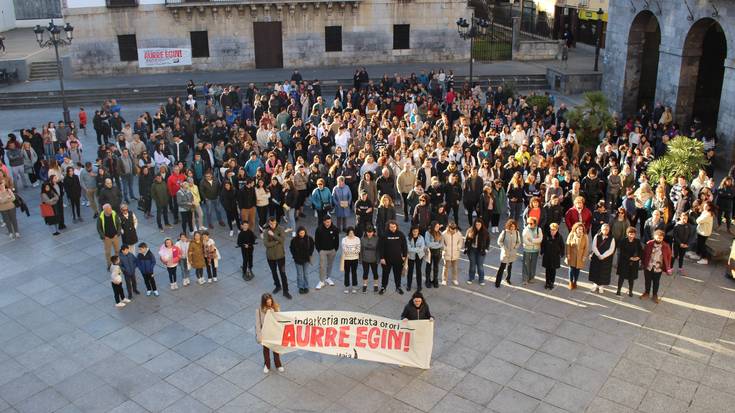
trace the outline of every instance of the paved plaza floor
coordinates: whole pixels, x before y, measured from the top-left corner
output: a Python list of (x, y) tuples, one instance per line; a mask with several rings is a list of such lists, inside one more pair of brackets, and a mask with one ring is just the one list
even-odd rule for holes
[[(32, 217), (19, 217), (23, 238), (15, 241), (0, 237), (0, 412), (275, 412), (298, 411), (341, 412), (666, 412), (727, 412), (735, 403), (735, 284), (723, 278), (723, 267), (702, 267), (687, 261), (688, 277), (663, 277), (661, 305), (608, 292), (603, 295), (590, 293), (585, 282), (573, 293), (561, 285), (547, 293), (540, 281), (530, 287), (479, 285), (451, 287), (424, 290), (436, 321), (432, 368), (426, 371), (301, 352), (284, 355), (285, 373), (262, 373), (262, 352), (254, 337), (255, 311), (261, 294), (273, 288), (262, 245), (256, 247), (255, 279), (247, 283), (240, 278), (240, 254), (225, 231), (219, 227), (212, 231), (222, 254), (219, 283), (168, 290), (164, 268), (156, 271), (161, 297), (138, 296), (125, 309), (115, 309), (102, 249), (88, 209), (84, 208), (85, 224), (72, 224), (60, 237), (53, 237), (38, 215), (36, 189), (22, 191), (32, 209)], [(286, 300), (279, 296), (283, 310), (341, 309), (397, 318), (408, 298), (389, 289), (386, 295), (344, 295), (340, 286), (341, 274), (334, 272), (339, 285)], [(164, 238), (150, 221), (140, 216), (139, 236), (156, 250)], [(486, 260), (485, 271), (494, 275), (499, 256), (495, 247)], [(296, 274), (290, 262), (286, 270), (294, 292)], [(309, 273), (312, 286), (318, 278), (316, 264)], [(168, 230), (166, 236), (175, 237), (179, 229)]]

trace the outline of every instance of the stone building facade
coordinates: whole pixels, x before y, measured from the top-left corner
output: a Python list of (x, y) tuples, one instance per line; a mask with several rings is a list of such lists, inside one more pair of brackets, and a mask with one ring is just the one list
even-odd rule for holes
[(672, 108), (674, 119), (685, 132), (693, 124), (705, 133), (716, 133), (718, 137), (718, 154), (727, 165), (732, 164), (735, 147), (735, 59), (730, 51), (735, 49), (735, 3), (707, 0), (610, 1), (607, 42), (603, 58), (604, 77), (603, 88), (613, 108), (624, 116), (632, 114), (644, 103), (648, 105), (659, 103)]
[[(446, 61), (463, 60), (469, 58), (469, 44), (457, 35), (456, 21), (460, 17), (471, 16), (466, 0), (260, 0), (67, 0), (63, 11), (65, 20), (75, 25), (75, 39), (70, 51), (71, 62), (75, 76), (89, 74), (144, 73), (202, 70), (233, 70), (261, 67), (309, 67), (423, 61)], [(139, 68), (137, 61), (130, 60), (129, 48), (173, 47), (192, 48), (194, 57), (190, 66), (151, 68)], [(192, 32), (197, 32), (197, 48)]]

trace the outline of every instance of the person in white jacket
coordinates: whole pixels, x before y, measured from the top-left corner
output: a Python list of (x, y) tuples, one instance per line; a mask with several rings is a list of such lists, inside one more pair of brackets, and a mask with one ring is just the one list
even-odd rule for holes
[(522, 233), (523, 255), (522, 278), (522, 284), (526, 285), (534, 282), (538, 258), (540, 252), (541, 244), (543, 240), (543, 233), (538, 227), (536, 217), (529, 217), (527, 224)]
[(352, 293), (356, 294), (358, 290), (357, 277), (357, 272), (358, 262), (360, 257), (361, 241), (355, 234), (354, 228), (349, 226), (346, 230), (347, 234), (342, 240), (341, 244), (342, 256), (341, 256), (344, 275), (344, 293), (347, 294), (350, 292), (350, 287), (352, 287)]
[(448, 279), (451, 271), (451, 281), (453, 285), (459, 285), (458, 278), (458, 261), (460, 256), (464, 241), (462, 234), (458, 231), (456, 223), (450, 220), (447, 229), (442, 233), (444, 268), (443, 266), (442, 280), (441, 285), (447, 285)]
[(714, 221), (713, 208), (713, 203), (709, 201), (702, 204), (702, 212), (696, 220), (697, 227), (696, 228), (697, 234), (696, 253), (699, 257), (698, 264), (704, 265), (708, 264), (708, 253), (706, 245), (708, 237), (712, 234)]

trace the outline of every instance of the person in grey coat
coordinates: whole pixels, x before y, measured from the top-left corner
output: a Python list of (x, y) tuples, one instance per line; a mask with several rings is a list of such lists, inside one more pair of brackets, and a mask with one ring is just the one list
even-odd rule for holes
[(513, 263), (518, 257), (518, 249), (522, 246), (521, 236), (516, 223), (515, 219), (508, 219), (505, 224), (505, 228), (500, 234), (498, 238), (497, 243), (501, 250), (500, 257), (500, 265), (496, 275), (495, 284), (496, 288), (500, 287), (503, 272), (507, 268), (507, 273), (506, 282), (511, 285), (510, 279)]
[(364, 236), (361, 238), (360, 259), (362, 263), (363, 273), (363, 282), (362, 291), (364, 295), (367, 292), (368, 278), (370, 272), (372, 269), (373, 279), (373, 291), (378, 293), (378, 273), (377, 269), (378, 261), (378, 237), (373, 226), (369, 224), (366, 227)]

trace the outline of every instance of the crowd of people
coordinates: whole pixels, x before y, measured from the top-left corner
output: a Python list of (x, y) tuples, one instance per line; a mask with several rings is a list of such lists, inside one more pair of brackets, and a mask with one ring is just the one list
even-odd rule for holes
[[(292, 299), (286, 270), (287, 250), (294, 264), (299, 295), (335, 285), (335, 263), (343, 274), (344, 294), (386, 293), (392, 275), (396, 293), (459, 284), (461, 267), (467, 284), (485, 285), (486, 256), (493, 243), (501, 250), (493, 285), (535, 282), (539, 258), (545, 271), (545, 289), (557, 287), (556, 274), (564, 263), (568, 268), (568, 288), (576, 289), (580, 272), (587, 268), (593, 291), (602, 294), (612, 282), (612, 271), (616, 267), (618, 296), (626, 283), (630, 297), (641, 269), (646, 282), (641, 297), (657, 301), (661, 274), (684, 273), (684, 257), (706, 266), (709, 258), (708, 237), (723, 223), (730, 232), (733, 215), (733, 170), (716, 184), (713, 167), (706, 167), (695, 177), (649, 180), (647, 164), (664, 153), (669, 138), (684, 134), (662, 106), (642, 110), (607, 131), (596, 148), (582, 148), (567, 121), (567, 108), (547, 95), (548, 107), (530, 106), (528, 97), (500, 87), (455, 85), (453, 74), (441, 71), (370, 79), (365, 69), (358, 69), (351, 88), (339, 87), (334, 95), (325, 96), (318, 81), (306, 82), (297, 71), (286, 81), (260, 87), (188, 83), (186, 97), (170, 97), (152, 116), (147, 112), (128, 122), (116, 100), (106, 101), (90, 118), (82, 107), (77, 122), (56, 122), (10, 134), (1, 151), (0, 210), (11, 239), (21, 237), (15, 212), (21, 187), (40, 187), (40, 213), (55, 237), (66, 229), (65, 209), (71, 209), (72, 222), (84, 221), (82, 206), (89, 208), (103, 244), (117, 307), (123, 307), (138, 294), (136, 271), (142, 273), (147, 295), (159, 296), (154, 275), (158, 264), (167, 270), (171, 290), (189, 286), (192, 268), (197, 285), (216, 282), (220, 252), (212, 233), (218, 225), (241, 250), (243, 279), (253, 279), (253, 251), (263, 247), (274, 283), (273, 293)], [(179, 236), (166, 237), (157, 249), (138, 239), (137, 228), (141, 222), (154, 222), (162, 234), (180, 224)], [(693, 127), (688, 137), (705, 140), (710, 158), (715, 147)], [(94, 130), (97, 145), (81, 142), (89, 127)], [(309, 266), (318, 259), (318, 280), (309, 280)], [(520, 274), (513, 274), (513, 264), (520, 260)]]

